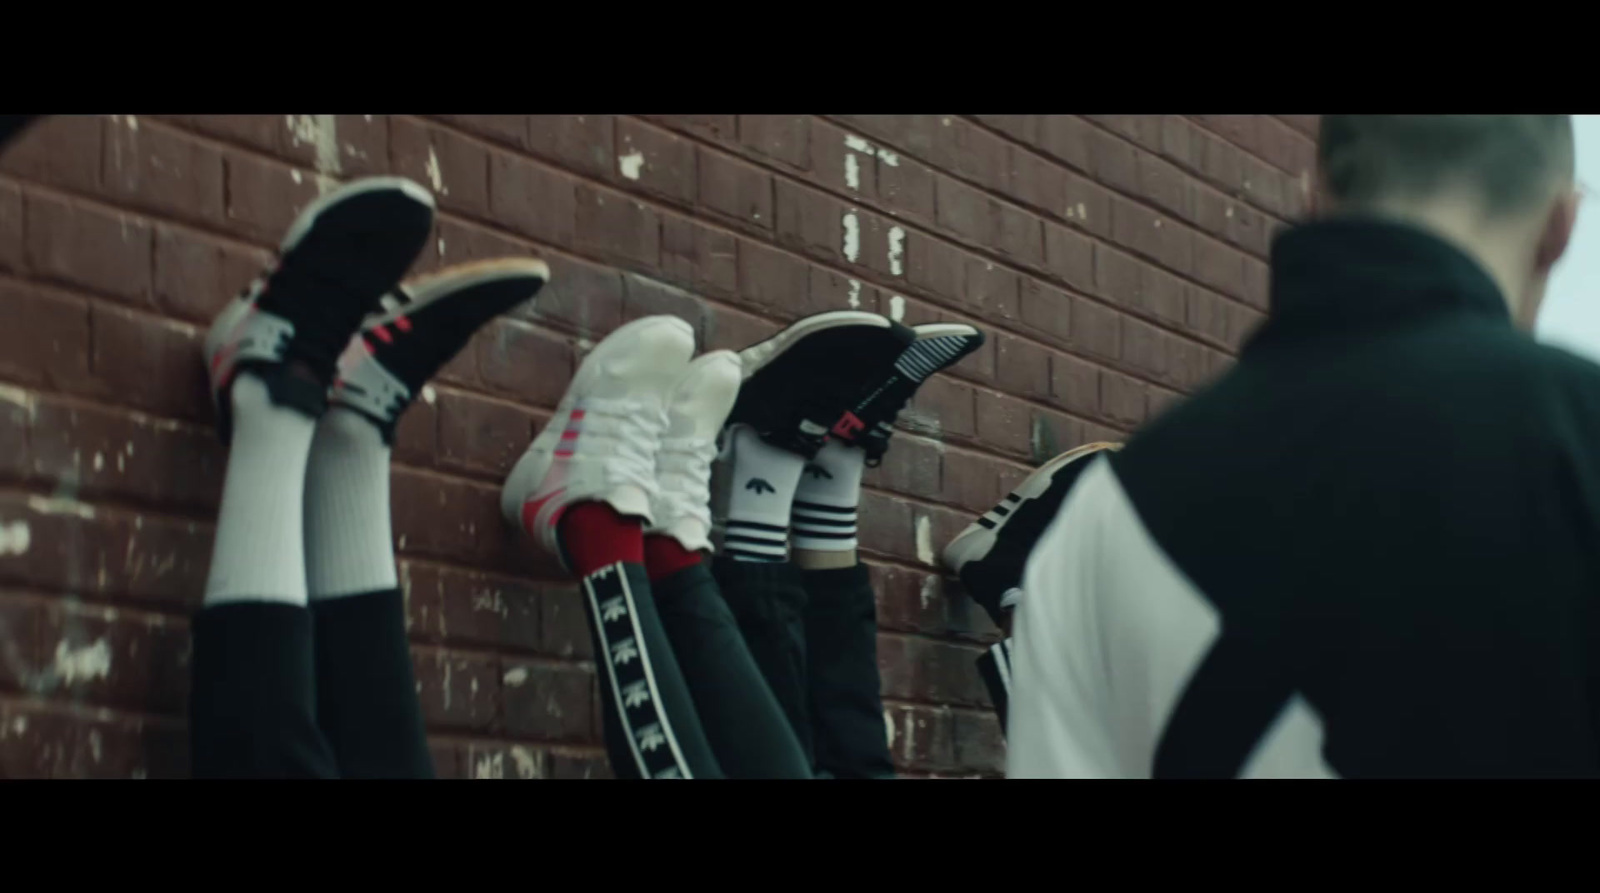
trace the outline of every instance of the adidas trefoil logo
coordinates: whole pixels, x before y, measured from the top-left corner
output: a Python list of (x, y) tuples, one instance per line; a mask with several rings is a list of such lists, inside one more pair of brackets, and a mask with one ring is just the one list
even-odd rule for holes
[(612, 622), (627, 615), (627, 609), (624, 596), (617, 596), (600, 603), (600, 611), (604, 622)]
[(770, 483), (760, 478), (752, 478), (745, 484), (745, 489), (754, 492), (759, 495), (765, 493), (774, 493), (775, 489)]
[(820, 465), (814, 464), (809, 464), (804, 468), (804, 473), (809, 475), (816, 479), (824, 479), (832, 480), (834, 476), (825, 468)]
[(633, 638), (629, 637), (613, 645), (610, 649), (610, 654), (614, 665), (623, 665), (638, 657), (639, 653)]
[(636, 740), (640, 749), (647, 752), (652, 752), (666, 743), (666, 738), (659, 724), (650, 724), (637, 732)]
[(647, 681), (640, 680), (629, 684), (622, 689), (622, 696), (626, 708), (634, 708), (649, 702), (650, 698)]

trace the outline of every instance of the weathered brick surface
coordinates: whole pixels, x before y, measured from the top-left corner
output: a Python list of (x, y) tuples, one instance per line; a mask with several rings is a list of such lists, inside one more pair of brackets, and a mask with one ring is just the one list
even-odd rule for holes
[(595, 675), (581, 600), (552, 561), (525, 548), (498, 518), (497, 481), (553, 409), (584, 351), (626, 319), (667, 312), (691, 321), (706, 348), (747, 346), (798, 315), (857, 306), (916, 322), (974, 321), (992, 334), (983, 350), (920, 389), (889, 461), (867, 475), (861, 534), (877, 590), (886, 717), (897, 762), (910, 775), (966, 777), (1001, 773), (1005, 747), (971, 662), (998, 631), (936, 563), (940, 545), (1050, 455), (1089, 440), (1122, 438), (1224, 369), (1266, 311), (1269, 238), (1304, 207), (1316, 116), (622, 116), (114, 116), (60, 116), (36, 126), (0, 157), (0, 731), (0, 776), (163, 777), (187, 772), (188, 619), (203, 586), (226, 455), (216, 440), (198, 348), (209, 317), (256, 273), (295, 214), (332, 183), (377, 172), (407, 175), (436, 193), (440, 221), (417, 270), (505, 254), (543, 256), (556, 277), (538, 302), (488, 326), (415, 405), (400, 428), (393, 477), (395, 533), (429, 741), (442, 778), (609, 778), (599, 741)]

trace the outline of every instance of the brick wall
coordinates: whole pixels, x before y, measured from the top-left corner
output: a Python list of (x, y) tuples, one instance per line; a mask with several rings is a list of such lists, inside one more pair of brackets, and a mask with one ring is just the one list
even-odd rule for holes
[(895, 756), (909, 774), (997, 774), (1004, 750), (971, 661), (995, 630), (934, 564), (939, 546), (1042, 459), (1087, 440), (1116, 439), (1224, 366), (1266, 306), (1266, 250), (1272, 231), (1301, 208), (1315, 116), (440, 116), (120, 116), (52, 118), (0, 157), (0, 776), (166, 776), (186, 772), (187, 621), (202, 589), (225, 455), (213, 436), (198, 343), (211, 313), (259, 269), (295, 212), (333, 180), (390, 171), (433, 187), (442, 213), (421, 268), (486, 256), (535, 253), (550, 260), (555, 279), (533, 309), (496, 322), (426, 393), (403, 423), (394, 470), (395, 528), (422, 696), (442, 776), (603, 776), (593, 669), (576, 594), (548, 562), (516, 547), (497, 513), (497, 482), (559, 398), (578, 356), (622, 320), (667, 311), (691, 320), (708, 348), (746, 346), (799, 314), (858, 306), (915, 322), (967, 319), (991, 332), (985, 350), (923, 387), (886, 464), (868, 477), (862, 539), (879, 581), (880, 659)]

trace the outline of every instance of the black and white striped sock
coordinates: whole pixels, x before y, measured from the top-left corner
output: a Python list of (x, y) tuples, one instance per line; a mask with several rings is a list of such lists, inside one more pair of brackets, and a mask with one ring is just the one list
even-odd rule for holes
[(794, 547), (799, 550), (818, 551), (852, 551), (858, 548), (857, 519), (861, 480), (865, 464), (865, 452), (861, 449), (830, 441), (805, 468), (797, 489), (791, 515)]
[(788, 559), (790, 511), (806, 462), (803, 457), (764, 443), (753, 429), (739, 424), (728, 431), (725, 451), (718, 461), (719, 488), (722, 496), (716, 521), (722, 552), (737, 561), (780, 563)]

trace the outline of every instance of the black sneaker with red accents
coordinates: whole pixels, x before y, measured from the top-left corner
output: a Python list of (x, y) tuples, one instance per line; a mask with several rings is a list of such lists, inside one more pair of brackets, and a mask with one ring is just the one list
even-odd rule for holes
[(901, 353), (885, 376), (865, 389), (845, 417), (846, 421), (833, 434), (839, 441), (863, 447), (869, 466), (878, 466), (887, 450), (897, 416), (928, 378), (954, 365), (981, 347), (985, 340), (984, 334), (971, 325), (940, 323), (915, 326), (915, 340)]
[(546, 263), (533, 258), (506, 258), (461, 264), (406, 282), (382, 298), (380, 311), (369, 316), (342, 355), (330, 397), (332, 403), (356, 410), (376, 422), (386, 441), (391, 443), (398, 419), (428, 381), (466, 346), (476, 331), (493, 318), (534, 297), (550, 278)]
[(766, 442), (811, 460), (830, 436), (852, 441), (863, 428), (863, 421), (848, 411), (859, 402), (864, 383), (885, 381), (897, 360), (916, 338), (915, 331), (877, 314), (855, 311), (833, 311), (803, 318), (770, 338), (740, 352), (745, 378), (727, 425), (749, 425)]
[(434, 207), (431, 195), (420, 186), (402, 178), (382, 177), (354, 181), (316, 200), (297, 217), (280, 245), (278, 259), (218, 314), (203, 347), (222, 439), (226, 443), (231, 436), (230, 388), (238, 373), (247, 370), (261, 378), (275, 404), (295, 408), (315, 418), (325, 409), (337, 362), (366, 315), (378, 308), (381, 297), (394, 288), (418, 255), (431, 232)]

